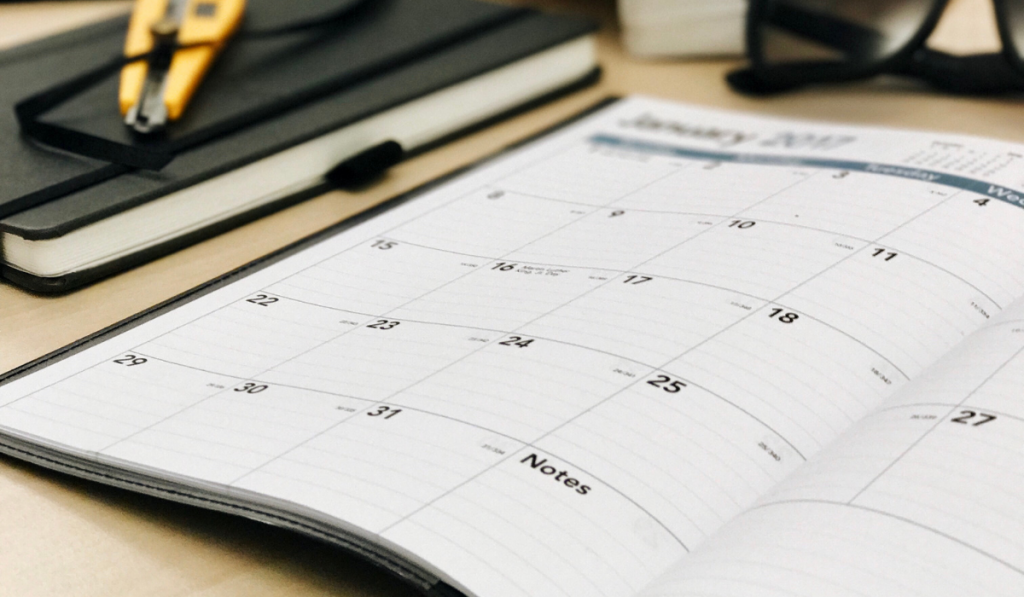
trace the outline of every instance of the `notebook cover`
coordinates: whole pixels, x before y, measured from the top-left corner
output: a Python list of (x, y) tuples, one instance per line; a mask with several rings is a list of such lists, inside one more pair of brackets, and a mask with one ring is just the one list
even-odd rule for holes
[[(17, 209), (29, 199), (52, 196), (61, 198), (0, 219), (0, 230), (32, 240), (55, 238), (77, 228), (273, 154), (366, 117), (592, 31), (589, 23), (468, 0), (381, 0), (350, 23), (329, 31), (266, 39), (239, 39), (222, 54), (184, 117), (169, 130), (170, 139), (204, 135), (234, 116), (303, 89), (338, 88), (338, 92), (227, 136), (219, 137), (181, 154), (161, 172), (125, 172), (123, 168), (32, 144), (18, 134), (11, 108), (20, 99), (96, 65), (119, 52), (128, 20), (116, 19), (0, 54), (0, 162), (0, 214)], [(46, 115), (45, 120), (120, 141), (132, 140), (116, 109), (116, 76)], [(337, 6), (335, 0), (250, 0), (246, 28), (264, 28), (329, 11)], [(449, 54), (456, 47), (483, 42), (479, 55)], [(427, 60), (442, 53), (451, 57), (442, 63)], [(68, 188), (85, 185), (84, 189), (66, 195)], [(484, 43), (500, 37), (507, 43)]]

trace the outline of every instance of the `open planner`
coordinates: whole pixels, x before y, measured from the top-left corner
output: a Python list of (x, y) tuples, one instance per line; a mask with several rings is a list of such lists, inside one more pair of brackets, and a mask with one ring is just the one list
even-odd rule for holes
[(354, 550), (433, 595), (568, 597), (1023, 595), (1024, 580), (1024, 250), (1024, 146), (956, 135), (872, 129), (755, 117), (636, 97), (611, 103), (555, 131), (364, 217), (7, 375), (0, 389), (0, 448), (8, 454), (86, 478), (292, 528)]

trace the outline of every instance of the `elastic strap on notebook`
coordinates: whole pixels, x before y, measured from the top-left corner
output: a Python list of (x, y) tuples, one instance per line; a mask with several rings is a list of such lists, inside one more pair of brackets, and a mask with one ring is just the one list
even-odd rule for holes
[(15, 107), (15, 113), (20, 129), (24, 135), (40, 143), (77, 154), (131, 167), (149, 170), (160, 170), (175, 157), (168, 151), (121, 143), (57, 125), (46, 123), (38, 120), (43, 114), (100, 83), (127, 65), (142, 60), (148, 60), (155, 52), (145, 54), (129, 57), (118, 57), (98, 67), (19, 102)]

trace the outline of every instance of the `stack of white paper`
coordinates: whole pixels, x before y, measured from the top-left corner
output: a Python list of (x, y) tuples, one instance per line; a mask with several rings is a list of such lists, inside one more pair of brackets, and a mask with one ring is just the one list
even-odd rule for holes
[(628, 50), (635, 55), (646, 56), (712, 55), (734, 55), (742, 53), (744, 48), (744, 26), (747, 4), (746, 0), (618, 0), (624, 40)]

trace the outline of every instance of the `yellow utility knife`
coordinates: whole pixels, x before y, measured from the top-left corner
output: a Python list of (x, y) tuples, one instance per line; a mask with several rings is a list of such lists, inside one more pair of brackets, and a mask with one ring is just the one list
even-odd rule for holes
[[(119, 107), (127, 125), (144, 134), (155, 132), (180, 117), (213, 61), (240, 25), (244, 12), (245, 0), (136, 0), (124, 48), (125, 56), (137, 56), (162, 47), (169, 51), (165, 53), (157, 52), (154, 59), (132, 63), (122, 69), (120, 82)], [(200, 44), (194, 47), (178, 47)]]

